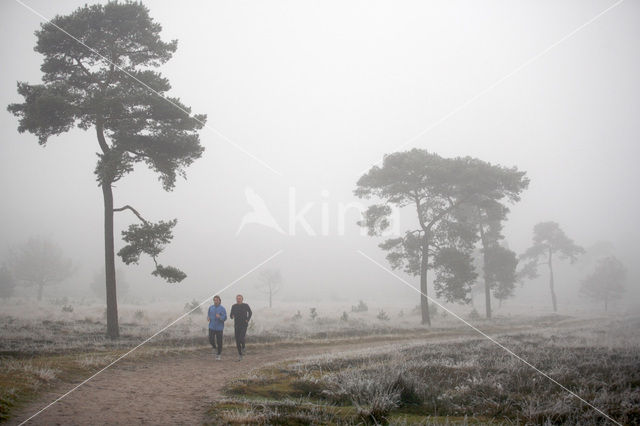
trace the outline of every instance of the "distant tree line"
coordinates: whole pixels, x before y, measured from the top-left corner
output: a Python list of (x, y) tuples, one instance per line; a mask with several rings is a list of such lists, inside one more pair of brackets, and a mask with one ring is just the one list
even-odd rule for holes
[(61, 248), (47, 238), (41, 237), (33, 237), (23, 244), (10, 248), (9, 253), (5, 262), (0, 269), (0, 296), (4, 298), (11, 297), (17, 284), (36, 288), (38, 301), (42, 300), (44, 289), (50, 285), (59, 283), (73, 275), (74, 268), (70, 259), (65, 257)]

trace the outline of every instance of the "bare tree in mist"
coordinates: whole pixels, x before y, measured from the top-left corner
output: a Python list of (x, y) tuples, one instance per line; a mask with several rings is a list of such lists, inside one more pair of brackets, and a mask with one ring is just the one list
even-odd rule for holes
[(533, 244), (525, 253), (521, 255), (521, 259), (525, 262), (522, 269), (518, 273), (520, 277), (535, 278), (538, 276), (538, 266), (543, 265), (547, 265), (549, 270), (549, 284), (552, 301), (553, 310), (557, 313), (557, 301), (555, 291), (555, 287), (553, 265), (553, 257), (557, 254), (560, 259), (569, 259), (572, 264), (577, 260), (578, 256), (584, 253), (584, 249), (576, 244), (564, 233), (556, 222), (550, 221), (538, 223), (534, 227)]
[(283, 282), (282, 274), (279, 270), (273, 269), (265, 269), (260, 273), (259, 277), (259, 281), (258, 288), (268, 295), (269, 299), (269, 308), (272, 308), (272, 302), (273, 296), (277, 294), (281, 290)]
[[(190, 116), (190, 109), (177, 98), (164, 97), (171, 86), (166, 78), (153, 69), (168, 61), (177, 49), (177, 41), (164, 42), (160, 37), (161, 26), (149, 16), (149, 10), (140, 3), (111, 3), (86, 6), (66, 16), (57, 16), (36, 32), (37, 42), (34, 49), (45, 57), (41, 67), (43, 84), (18, 83), (18, 91), (26, 102), (9, 105), (8, 110), (19, 118), (19, 132), (27, 131), (36, 135), (43, 146), (51, 136), (59, 135), (76, 127), (85, 130), (93, 128), (100, 150), (95, 172), (104, 200), (105, 269), (106, 273), (107, 333), (111, 338), (119, 337), (114, 248), (114, 212), (128, 210), (140, 220), (141, 225), (131, 225), (124, 235), (127, 246), (119, 253), (125, 263), (137, 263), (142, 252), (152, 257), (156, 265), (153, 273), (171, 282), (180, 282), (186, 275), (175, 267), (159, 265), (156, 258), (172, 237), (171, 232), (176, 220), (154, 223), (147, 220), (132, 206), (114, 207), (112, 185), (134, 170), (135, 163), (143, 163), (158, 174), (164, 190), (172, 190), (178, 175), (185, 177), (185, 169), (204, 152), (197, 133), (207, 118), (203, 115)], [(80, 43), (63, 32), (59, 28), (73, 35)]]
[(25, 244), (11, 248), (9, 256), (9, 264), (12, 275), (18, 281), (23, 283), (27, 286), (37, 286), (37, 299), (39, 302), (42, 298), (44, 287), (48, 285), (58, 283), (71, 276), (74, 272), (71, 260), (65, 257), (62, 249), (51, 241), (42, 237), (35, 237), (29, 239)]
[(14, 292), (16, 284), (13, 275), (9, 269), (5, 264), (0, 267), (0, 298), (6, 299), (12, 296)]
[(605, 312), (608, 312), (608, 305), (610, 301), (621, 298), (624, 294), (626, 290), (625, 285), (627, 274), (627, 270), (623, 264), (616, 258), (612, 256), (600, 259), (594, 271), (582, 281), (580, 290), (582, 294), (596, 301), (604, 303)]

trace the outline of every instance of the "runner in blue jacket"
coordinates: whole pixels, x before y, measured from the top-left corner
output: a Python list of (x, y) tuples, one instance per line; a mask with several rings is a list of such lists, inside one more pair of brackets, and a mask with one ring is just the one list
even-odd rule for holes
[(223, 343), (223, 337), (224, 323), (228, 317), (225, 308), (221, 304), (221, 298), (216, 295), (213, 299), (214, 305), (210, 306), (208, 311), (209, 333), (209, 341), (213, 349), (213, 351), (216, 355), (216, 360), (221, 360), (221, 355)]

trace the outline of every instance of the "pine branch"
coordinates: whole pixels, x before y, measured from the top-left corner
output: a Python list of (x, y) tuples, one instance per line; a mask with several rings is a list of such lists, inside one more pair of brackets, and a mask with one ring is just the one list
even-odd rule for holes
[(136, 209), (129, 205), (125, 205), (125, 206), (118, 208), (114, 208), (113, 210), (114, 212), (118, 212), (126, 210), (129, 210), (133, 212), (144, 224), (148, 224), (148, 221), (142, 217), (138, 211)]

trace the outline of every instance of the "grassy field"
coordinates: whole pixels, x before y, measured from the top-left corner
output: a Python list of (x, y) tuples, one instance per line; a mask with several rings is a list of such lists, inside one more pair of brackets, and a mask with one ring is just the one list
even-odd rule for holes
[[(252, 372), (247, 376), (232, 383), (228, 389), (228, 399), (212, 407), (209, 413), (212, 423), (247, 424), (475, 424), (604, 424), (608, 422), (599, 413), (487, 340), (476, 338), (461, 338), (449, 342), (393, 345), (384, 350), (351, 352), (328, 356), (318, 356), (271, 366)], [(640, 424), (640, 319), (626, 321), (601, 321), (598, 325), (580, 326), (575, 322), (571, 327), (502, 335), (499, 341), (622, 424)]]
[[(142, 341), (166, 326), (194, 307), (193, 302), (185, 304), (160, 303), (144, 305), (121, 305), (119, 309), (120, 339), (113, 341), (106, 337), (106, 322), (103, 304), (53, 301), (57, 303), (5, 303), (0, 306), (0, 355), (18, 355), (52, 353), (65, 353), (76, 351), (110, 350), (129, 347)], [(364, 312), (350, 312), (350, 306), (331, 305), (314, 307), (316, 314), (315, 318), (310, 317), (311, 306), (303, 305), (296, 308), (254, 308), (254, 318), (250, 323), (248, 335), (255, 342), (349, 337), (365, 334), (380, 334), (401, 333), (422, 328), (417, 311), (397, 309), (385, 312), (386, 319), (379, 319), (380, 309), (372, 308)], [(154, 340), (163, 344), (180, 346), (205, 343), (207, 332), (206, 310), (207, 303), (166, 330)], [(439, 314), (433, 319), (435, 328), (451, 328), (460, 325), (450, 316)]]
[[(172, 322), (182, 314), (192, 309), (193, 304), (152, 304), (140, 306), (120, 306), (120, 339), (109, 340), (105, 334), (106, 327), (103, 304), (74, 301), (51, 301), (36, 303), (14, 300), (9, 302), (3, 301), (0, 325), (0, 421), (7, 419), (17, 406), (38, 396), (59, 384), (61, 378), (67, 383), (85, 379)], [(378, 310), (349, 314), (346, 320), (341, 314), (350, 307), (319, 307), (315, 319), (310, 317), (310, 307), (304, 306), (300, 315), (296, 309), (254, 309), (254, 316), (248, 332), (248, 343), (252, 345), (290, 344), (294, 345), (346, 341), (371, 336), (402, 337), (424, 332), (417, 315), (394, 313), (394, 320), (377, 320)], [(207, 346), (206, 306), (203, 306), (160, 334), (142, 348), (126, 358), (133, 361), (141, 357), (164, 356), (202, 349)], [(431, 332), (448, 332), (458, 325), (450, 318), (439, 317), (437, 324)], [(232, 345), (233, 331), (225, 334), (226, 346)]]
[[(317, 345), (322, 345), (374, 341), (397, 342), (384, 351), (373, 353), (362, 352), (336, 357), (320, 357), (258, 371), (232, 385), (226, 401), (211, 409), (212, 418), (222, 418), (231, 423), (272, 423), (310, 420), (317, 423), (377, 421), (387, 419), (396, 422), (481, 422), (518, 419), (562, 421), (594, 420), (587, 409), (579, 418), (578, 405), (483, 340), (467, 340), (471, 330), (450, 315), (436, 313), (431, 328), (420, 326), (418, 313), (411, 309), (389, 309), (383, 316), (376, 307), (364, 312), (351, 312), (348, 306), (321, 307), (313, 319), (309, 307), (298, 309), (256, 309), (248, 334), (249, 345)], [(71, 311), (63, 303), (34, 306), (8, 305), (3, 307), (0, 325), (0, 421), (8, 419), (16, 408), (60, 384), (79, 382), (102, 368), (174, 320), (188, 308), (174, 305), (121, 306), (121, 338), (113, 341), (105, 337), (105, 321), (99, 306), (77, 303)], [(506, 338), (505, 342), (527, 358), (591, 400), (602, 402), (613, 414), (638, 421), (631, 407), (640, 405), (637, 395), (638, 345), (634, 327), (628, 328), (611, 321), (593, 326), (594, 320), (559, 316), (498, 317), (488, 321), (465, 315), (469, 320), (490, 333), (519, 333)], [(186, 317), (127, 358), (126, 363), (149, 358), (174, 356), (207, 348), (205, 309)], [(463, 340), (435, 346), (397, 343), (401, 341), (458, 337)], [(574, 381), (569, 372), (580, 371), (586, 381)], [(540, 334), (540, 328), (558, 327), (558, 333)], [(559, 404), (560, 395), (566, 412), (547, 404)], [(230, 331), (225, 336), (229, 345), (233, 337)], [(22, 313), (29, 311), (37, 314), (26, 318)], [(580, 361), (580, 369), (574, 368), (573, 360)]]

